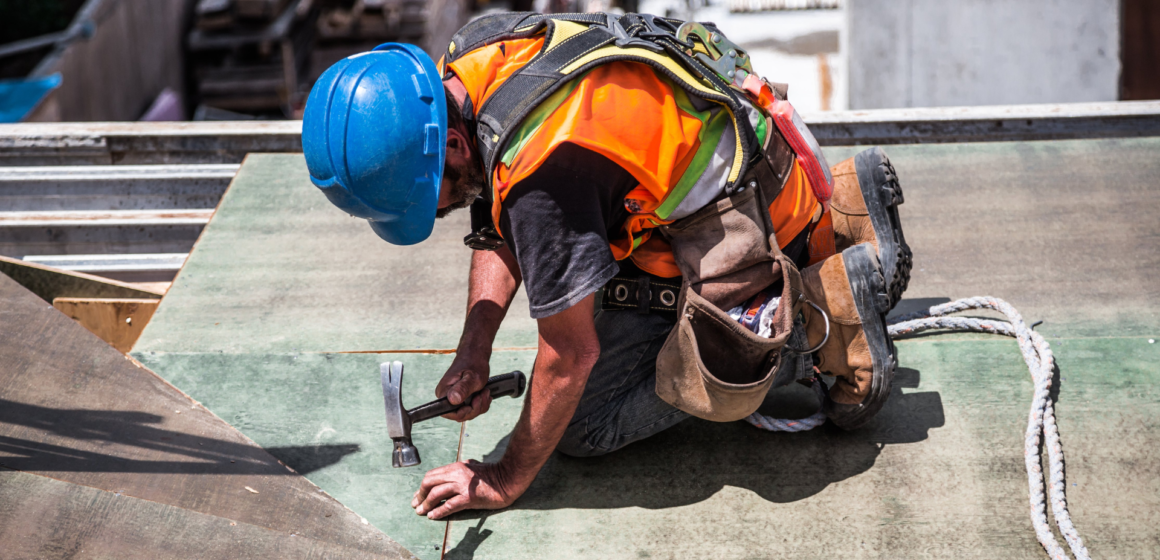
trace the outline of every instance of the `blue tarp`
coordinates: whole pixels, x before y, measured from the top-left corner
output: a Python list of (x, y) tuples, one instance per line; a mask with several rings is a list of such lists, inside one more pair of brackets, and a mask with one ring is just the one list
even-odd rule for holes
[(13, 80), (0, 80), (0, 123), (13, 123), (22, 121), (40, 102), (47, 95), (61, 84), (62, 79), (61, 74), (57, 73), (46, 77), (40, 78)]

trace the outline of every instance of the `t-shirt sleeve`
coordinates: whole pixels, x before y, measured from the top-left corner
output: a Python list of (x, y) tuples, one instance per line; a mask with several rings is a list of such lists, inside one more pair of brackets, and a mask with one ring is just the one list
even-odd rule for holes
[(519, 265), (530, 304), (531, 318), (540, 319), (564, 311), (596, 291), (617, 274), (619, 267), (610, 250), (608, 236), (618, 231), (626, 213), (623, 207), (624, 196), (637, 184), (632, 175), (610, 160), (592, 151), (569, 144), (557, 148), (534, 173), (512, 186), (501, 208), (500, 228)]

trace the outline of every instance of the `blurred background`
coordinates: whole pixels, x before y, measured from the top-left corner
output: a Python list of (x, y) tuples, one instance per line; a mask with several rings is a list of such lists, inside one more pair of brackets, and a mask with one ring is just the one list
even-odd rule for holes
[(330, 64), (389, 40), (417, 44), (437, 58), (454, 32), (471, 18), (497, 11), (636, 11), (716, 23), (733, 40), (749, 50), (758, 73), (771, 80), (790, 84), (790, 99), (805, 114), (834, 110), (1160, 99), (1160, 2), (1149, 0), (1028, 0), (1020, 2), (915, 0), (0, 0), (0, 122), (93, 121), (275, 120), (299, 118), (311, 85)]

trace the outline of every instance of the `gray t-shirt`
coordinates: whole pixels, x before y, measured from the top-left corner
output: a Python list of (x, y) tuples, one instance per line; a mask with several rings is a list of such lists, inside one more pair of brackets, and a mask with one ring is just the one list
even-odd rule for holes
[(608, 239), (617, 236), (629, 214), (624, 205), (624, 198), (638, 183), (630, 173), (604, 156), (573, 144), (564, 144), (557, 148), (533, 174), (513, 186), (502, 204), (499, 227), (519, 265), (530, 304), (531, 318), (540, 319), (564, 311), (599, 289), (619, 272), (619, 267), (612, 255)]

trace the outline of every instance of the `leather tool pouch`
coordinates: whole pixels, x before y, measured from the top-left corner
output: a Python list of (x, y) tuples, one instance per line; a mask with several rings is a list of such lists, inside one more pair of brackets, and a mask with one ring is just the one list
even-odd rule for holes
[[(756, 162), (741, 184), (744, 189), (662, 229), (673, 247), (675, 258), (684, 278), (677, 304), (677, 323), (659, 353), (656, 366), (656, 391), (659, 397), (681, 410), (703, 419), (722, 422), (740, 420), (757, 410), (773, 382), (794, 322), (804, 300), (799, 270), (779, 249), (768, 213), (769, 201), (779, 193), (793, 159), (776, 153), (781, 143), (772, 141), (762, 161)], [(727, 311), (781, 280), (781, 303), (773, 317), (773, 337), (761, 338), (729, 317)]]

